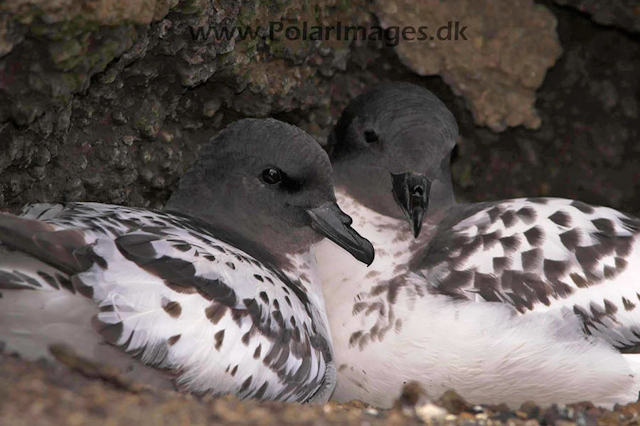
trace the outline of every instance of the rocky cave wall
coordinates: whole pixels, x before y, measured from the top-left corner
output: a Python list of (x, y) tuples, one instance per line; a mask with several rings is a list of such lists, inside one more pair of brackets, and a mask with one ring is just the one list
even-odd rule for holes
[[(638, 213), (639, 186), (638, 109), (640, 56), (637, 31), (640, 12), (632, 2), (617, 4), (609, 13), (589, 2), (557, 1), (562, 4), (499, 0), (484, 2), (462, 1), (439, 6), (439, 2), (340, 0), (284, 1), (124, 0), (22, 0), (0, 2), (0, 207), (13, 208), (27, 202), (89, 200), (160, 208), (179, 177), (194, 160), (200, 145), (231, 121), (244, 117), (274, 116), (301, 126), (322, 142), (347, 100), (383, 80), (408, 80), (425, 85), (442, 97), (459, 119), (462, 137), (453, 171), (460, 197), (471, 200), (530, 195), (572, 196)], [(396, 47), (385, 41), (288, 40), (281, 35), (270, 41), (268, 23), (327, 25), (436, 26), (454, 18), (469, 28), (467, 42), (402, 42)], [(256, 40), (194, 39), (194, 30), (236, 26), (263, 27)]]

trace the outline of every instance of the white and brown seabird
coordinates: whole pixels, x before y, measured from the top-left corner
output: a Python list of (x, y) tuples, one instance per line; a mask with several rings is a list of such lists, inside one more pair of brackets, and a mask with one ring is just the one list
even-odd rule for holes
[(346, 258), (336, 262), (334, 250), (326, 245), (319, 250), (318, 258), (333, 339), (338, 377), (335, 399), (342, 400), (358, 399), (387, 408), (405, 381), (418, 380), (434, 397), (451, 388), (472, 402), (519, 404), (530, 399), (542, 404), (589, 400), (599, 404), (625, 403), (637, 400), (640, 386), (640, 328), (640, 219), (609, 208), (591, 206), (579, 201), (553, 198), (516, 199), (469, 204), (455, 203), (450, 170), (450, 155), (459, 134), (456, 121), (445, 105), (426, 89), (408, 83), (391, 83), (357, 97), (343, 113), (329, 140), (339, 205), (354, 219), (354, 227), (373, 242), (377, 260), (367, 269)]
[(306, 402), (326, 402), (336, 383), (329, 328), (312, 248), (324, 235), (367, 264), (373, 260), (373, 246), (350, 227), (351, 219), (339, 210), (335, 201), (330, 162), (325, 152), (303, 131), (280, 121), (247, 119), (231, 124), (203, 148), (199, 160), (184, 176), (164, 211), (93, 203), (41, 204), (26, 206), (21, 215), (0, 214), (0, 338), (8, 349), (28, 358), (46, 357), (48, 344), (67, 343), (84, 357), (120, 367), (128, 376), (159, 386), (174, 380), (181, 390), (202, 394), (234, 394), (241, 398)]

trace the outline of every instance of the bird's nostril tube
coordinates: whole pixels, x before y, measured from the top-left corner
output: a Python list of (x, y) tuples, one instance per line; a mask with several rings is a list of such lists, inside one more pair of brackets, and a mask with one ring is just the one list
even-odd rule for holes
[(346, 225), (350, 225), (353, 223), (353, 219), (348, 215), (345, 213), (341, 211), (339, 216), (342, 223)]
[(417, 186), (413, 188), (412, 194), (413, 196), (422, 197), (424, 193), (423, 187)]

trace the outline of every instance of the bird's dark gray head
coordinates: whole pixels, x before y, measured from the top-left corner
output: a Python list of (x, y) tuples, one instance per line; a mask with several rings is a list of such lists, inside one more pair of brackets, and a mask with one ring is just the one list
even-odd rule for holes
[(438, 98), (425, 88), (409, 83), (387, 83), (355, 98), (344, 111), (329, 137), (329, 147), (337, 185), (366, 206), (382, 214), (398, 218), (407, 217), (411, 223), (415, 235), (419, 234), (423, 218), (454, 203), (450, 169), (450, 156), (458, 136), (458, 128), (454, 116)]
[(373, 249), (368, 241), (360, 236), (350, 227), (351, 219), (337, 207), (333, 190), (332, 169), (327, 155), (313, 139), (297, 127), (272, 119), (245, 119), (232, 123), (203, 147), (198, 160), (180, 181), (178, 189), (169, 200), (167, 209), (189, 214), (240, 237), (251, 244), (259, 244), (270, 252), (291, 253), (306, 249), (325, 235), (367, 264), (373, 260)]

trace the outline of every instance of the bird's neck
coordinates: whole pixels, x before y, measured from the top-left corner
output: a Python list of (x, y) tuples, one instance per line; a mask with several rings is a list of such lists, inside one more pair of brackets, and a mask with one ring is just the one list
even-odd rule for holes
[(289, 245), (274, 245), (277, 239), (267, 232), (260, 233), (260, 229), (252, 228), (253, 222), (250, 217), (239, 217), (239, 215), (221, 214), (219, 209), (203, 208), (203, 203), (196, 198), (183, 198), (178, 195), (171, 198), (166, 207), (167, 211), (187, 217), (205, 227), (217, 238), (241, 250), (277, 273), (283, 273), (293, 282), (299, 283), (310, 296), (323, 306), (322, 297), (322, 290), (320, 285), (316, 267), (313, 240), (300, 247)]
[(361, 290), (367, 290), (369, 283), (373, 285), (381, 279), (390, 278), (399, 272), (395, 267), (409, 262), (412, 245), (429, 239), (435, 226), (426, 220), (418, 240), (414, 239), (411, 227), (404, 217), (400, 218), (395, 218), (378, 213), (340, 189), (336, 189), (337, 202), (343, 211), (353, 218), (353, 228), (368, 239), (373, 244), (376, 254), (374, 262), (368, 267), (341, 253), (338, 247), (327, 241), (320, 243), (316, 253), (321, 278), (327, 299), (334, 296), (338, 297), (344, 291), (350, 291), (356, 286)]
[(268, 245), (263, 244), (260, 239), (251, 238), (242, 232), (238, 232), (231, 223), (221, 220), (215, 216), (203, 214), (197, 210), (191, 210), (183, 205), (178, 208), (172, 204), (168, 204), (164, 209), (173, 214), (183, 216), (205, 228), (218, 239), (239, 249), (265, 265), (277, 270), (297, 272), (296, 266), (292, 263), (291, 259), (299, 257), (309, 256), (309, 248), (305, 251), (300, 250), (293, 253), (288, 253), (285, 251), (275, 251), (270, 249)]
[[(425, 218), (419, 238), (414, 238), (412, 229), (406, 218), (395, 218), (378, 213), (351, 196), (345, 190), (335, 189), (338, 203), (342, 210), (353, 218), (353, 228), (368, 239), (373, 244), (376, 254), (374, 262), (368, 267), (344, 255), (339, 248), (329, 241), (324, 241), (319, 244), (316, 253), (322, 283), (325, 293), (338, 294), (348, 286), (358, 285), (360, 290), (366, 291), (377, 282), (386, 279), (390, 279), (402, 273), (401, 269), (406, 267), (417, 250), (428, 245), (429, 241), (435, 236), (439, 222), (446, 218), (449, 210), (445, 208), (441, 208), (431, 213)], [(456, 203), (452, 198), (448, 205)]]
[(315, 253), (315, 245), (307, 251), (294, 254), (288, 256), (288, 265), (282, 269), (282, 272), (295, 282), (299, 282), (304, 288), (309, 297), (312, 299), (316, 306), (320, 306), (324, 307), (324, 302), (321, 282), (318, 275), (318, 271)]

